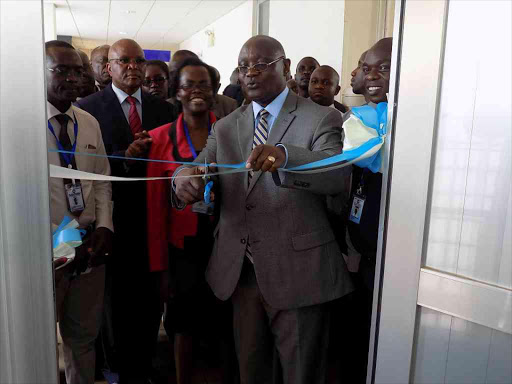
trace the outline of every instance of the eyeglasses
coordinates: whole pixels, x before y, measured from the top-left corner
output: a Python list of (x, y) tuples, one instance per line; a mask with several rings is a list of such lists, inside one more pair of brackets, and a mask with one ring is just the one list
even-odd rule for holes
[(245, 75), (252, 69), (258, 73), (261, 73), (267, 70), (269, 66), (279, 61), (280, 60), (285, 58), (286, 57), (282, 56), (277, 59), (269, 63), (258, 63), (252, 66), (238, 66), (237, 68), (240, 74)]
[(186, 84), (178, 86), (178, 89), (181, 89), (185, 91), (189, 91), (195, 88), (196, 88), (202, 91), (210, 91), (214, 88), (211, 85), (207, 84)]
[(137, 58), (133, 59), (125, 58), (118, 58), (114, 59), (110, 59), (109, 62), (114, 61), (118, 62), (118, 64), (125, 66), (131, 63), (136, 64), (134, 65), (140, 66), (144, 65), (146, 62), (147, 61), (143, 58)]
[(57, 74), (58, 75), (66, 78), (72, 76), (77, 77), (79, 78), (83, 76), (83, 69), (81, 68), (72, 68), (64, 66), (59, 66), (55, 68), (47, 68), (48, 70)]
[(152, 79), (148, 78), (144, 79), (142, 84), (145, 86), (149, 86), (153, 83), (157, 84), (158, 85), (162, 83), (167, 80), (168, 80), (168, 78), (162, 77), (156, 77)]

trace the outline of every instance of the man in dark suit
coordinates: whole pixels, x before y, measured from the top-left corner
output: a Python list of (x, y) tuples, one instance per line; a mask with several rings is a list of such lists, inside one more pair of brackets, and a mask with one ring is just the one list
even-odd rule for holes
[(294, 79), (296, 80), (299, 92), (299, 95), (305, 98), (309, 97), (308, 89), (311, 76), (315, 69), (319, 67), (320, 65), (316, 59), (312, 57), (305, 57), (301, 59), (297, 65), (296, 72)]
[(239, 69), (235, 68), (230, 77), (230, 84), (224, 89), (223, 94), (223, 95), (231, 98), (236, 100), (238, 107), (242, 105), (245, 97), (244, 96), (240, 85), (238, 79), (238, 70)]
[[(151, 354), (160, 322), (160, 306), (158, 294), (159, 277), (149, 272), (147, 251), (146, 198), (146, 182), (131, 182), (129, 183), (113, 183), (114, 219), (115, 230), (113, 263), (110, 267), (113, 277), (113, 318), (114, 332), (120, 367), (120, 378), (122, 383), (146, 383), (151, 367)], [(144, 77), (145, 65), (144, 52), (134, 40), (124, 39), (113, 44), (109, 51), (108, 69), (113, 82), (101, 91), (79, 101), (76, 105), (90, 113), (99, 121), (107, 154), (128, 157), (145, 157), (151, 142), (147, 131), (167, 123), (174, 121), (177, 117), (171, 104), (153, 98), (141, 92), (141, 85)], [(145, 162), (111, 159), (112, 176), (141, 177), (145, 176)]]
[(216, 68), (212, 66), (216, 74), (216, 81), (215, 88), (216, 86), (214, 109), (213, 111), (218, 120), (226, 116), (238, 108), (237, 101), (227, 96), (218, 93), (221, 86), (220, 79), (220, 72)]
[(95, 81), (96, 87), (98, 91), (102, 90), (111, 83), (111, 77), (107, 69), (108, 57), (109, 45), (103, 45), (95, 48), (91, 51), (91, 63), (94, 74)]
[(334, 108), (338, 110), (343, 114), (347, 112), (348, 108), (334, 99), (335, 96), (339, 94), (340, 89), (339, 82), (339, 74), (332, 67), (325, 65), (319, 67), (312, 73), (308, 90), (311, 100), (320, 105)]
[[(251, 172), (221, 175), (216, 182), (215, 202), (220, 208), (219, 224), (214, 232), (215, 244), (206, 273), (208, 282), (216, 296), (222, 300), (233, 299), (234, 331), (242, 384), (271, 384), (273, 377), (273, 351), (277, 348), (284, 384), (326, 383), (326, 347), (329, 335), (328, 302), (346, 294), (352, 289), (347, 270), (327, 217), (324, 195), (339, 193), (344, 184), (340, 181), (346, 171), (342, 168), (323, 173), (307, 175), (283, 172), (281, 168), (292, 167), (340, 154), (343, 144), (342, 117), (338, 111), (320, 106), (289, 91), (285, 83), (290, 64), (280, 43), (271, 37), (261, 35), (250, 38), (242, 48), (238, 59), (240, 80), (251, 103), (238, 109), (214, 125), (206, 147), (195, 161), (223, 163), (246, 163)], [(175, 178), (176, 202), (190, 204), (202, 199), (204, 183), (197, 178)], [(202, 174), (203, 167), (183, 167), (177, 170), (181, 176)]]

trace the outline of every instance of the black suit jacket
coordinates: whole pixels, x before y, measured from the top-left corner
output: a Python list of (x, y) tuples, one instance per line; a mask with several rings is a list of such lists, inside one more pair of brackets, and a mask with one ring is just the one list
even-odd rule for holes
[[(114, 204), (114, 211), (115, 249), (116, 257), (122, 257), (125, 262), (133, 262), (132, 267), (148, 267), (146, 238), (147, 234), (146, 215), (146, 182), (113, 182), (112, 197)], [(76, 105), (94, 116), (99, 122), (107, 154), (111, 155), (124, 156), (125, 151), (134, 140), (130, 127), (117, 97), (110, 84), (103, 90), (78, 101)], [(176, 120), (177, 116), (173, 105), (142, 93), (142, 129), (147, 131)], [(110, 163), (113, 176), (130, 177), (144, 177), (146, 173), (146, 162), (138, 161), (133, 165), (127, 166), (124, 160), (110, 159)]]
[(348, 108), (344, 105), (340, 103), (335, 100), (334, 101), (334, 107), (341, 112), (344, 113), (348, 112)]

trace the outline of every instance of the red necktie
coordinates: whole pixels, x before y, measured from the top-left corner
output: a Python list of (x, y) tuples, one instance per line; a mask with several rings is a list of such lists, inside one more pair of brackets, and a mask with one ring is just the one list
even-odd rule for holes
[(136, 107), (136, 100), (133, 96), (128, 96), (127, 99), (130, 105), (129, 114), (129, 123), (131, 130), (132, 134), (134, 135), (140, 131), (142, 125), (141, 120)]

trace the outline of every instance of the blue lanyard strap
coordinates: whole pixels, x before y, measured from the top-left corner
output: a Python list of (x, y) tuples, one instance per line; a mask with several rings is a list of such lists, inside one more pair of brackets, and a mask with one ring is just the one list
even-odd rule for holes
[[(64, 160), (68, 166), (71, 164), (76, 150), (77, 141), (78, 127), (77, 120), (75, 115), (73, 111), (74, 125), (74, 132), (75, 140), (72, 147), (71, 151), (64, 152), (60, 152), (61, 155)], [(55, 138), (59, 150), (62, 151), (66, 151), (66, 150), (62, 145), (56, 135), (54, 129), (49, 120), (48, 121), (48, 127), (51, 132)], [(66, 129), (67, 131), (67, 126), (63, 127), (60, 128), (62, 129)]]
[[(186, 123), (184, 117), (183, 120), (183, 127), (187, 140), (190, 150), (193, 155), (194, 160), (198, 155), (192, 142), (191, 139), (189, 132), (188, 127)], [(209, 121), (208, 128), (208, 135), (210, 134), (211, 130), (211, 124)]]

